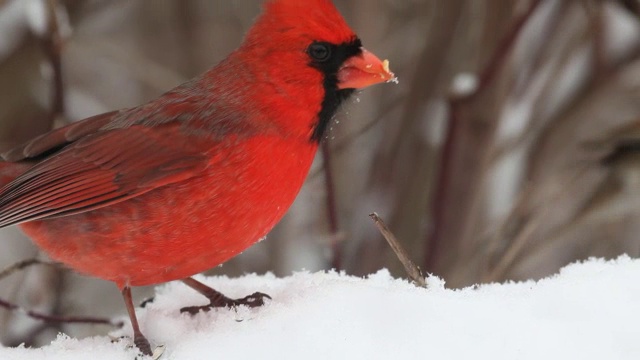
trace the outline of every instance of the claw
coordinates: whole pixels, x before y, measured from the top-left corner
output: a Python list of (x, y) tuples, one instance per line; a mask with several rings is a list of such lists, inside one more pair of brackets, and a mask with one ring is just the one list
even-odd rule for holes
[(252, 294), (240, 299), (233, 299), (226, 297), (216, 297), (215, 299), (211, 299), (209, 305), (184, 307), (180, 309), (180, 313), (187, 313), (194, 315), (200, 312), (200, 311), (207, 312), (214, 308), (235, 308), (243, 305), (252, 308), (263, 306), (266, 302), (265, 299), (272, 299), (269, 295), (258, 292)]
[(145, 337), (135, 336), (134, 339), (134, 343), (141, 353), (148, 356), (153, 356), (153, 353), (149, 342)]
[(243, 305), (253, 308), (265, 305), (265, 299), (272, 299), (269, 295), (263, 293), (257, 292), (240, 299), (232, 299), (219, 292), (192, 278), (186, 278), (181, 280), (188, 286), (202, 294), (210, 301), (210, 305), (200, 306), (191, 306), (180, 309), (181, 313), (185, 313), (186, 312), (194, 315), (201, 311), (208, 311), (214, 308), (220, 307), (233, 308)]
[(263, 306), (265, 303), (265, 299), (273, 299), (268, 295), (260, 292), (256, 292), (252, 294), (245, 297), (241, 299), (234, 300), (232, 306), (236, 306), (243, 305), (247, 306), (251, 308)]

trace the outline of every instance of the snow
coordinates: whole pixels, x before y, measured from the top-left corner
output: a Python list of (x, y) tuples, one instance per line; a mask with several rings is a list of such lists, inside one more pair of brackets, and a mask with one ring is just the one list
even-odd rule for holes
[[(484, 285), (457, 290), (447, 289), (443, 280), (432, 276), (428, 278), (429, 289), (417, 288), (406, 281), (392, 278), (385, 269), (364, 279), (333, 272), (308, 273), (301, 272), (285, 278), (277, 278), (272, 275), (249, 275), (236, 279), (217, 277), (199, 279), (234, 296), (242, 296), (255, 291), (268, 292), (274, 299), (262, 308), (223, 309), (193, 316), (177, 313), (181, 306), (205, 303), (199, 295), (179, 282), (158, 287), (156, 300), (137, 312), (143, 329), (154, 345), (166, 345), (162, 359), (228, 359), (376, 359), (417, 358), (444, 359), (637, 359), (640, 354), (639, 330), (636, 322), (640, 299), (640, 261), (625, 256), (613, 261), (595, 259), (563, 268), (558, 275), (538, 281)], [(92, 360), (109, 359), (133, 359), (136, 351), (128, 347), (128, 339), (113, 342), (106, 336), (77, 340), (62, 335), (42, 349), (0, 348), (0, 360), (85, 359), (90, 354)], [(130, 326), (111, 334), (116, 337), (130, 333)]]

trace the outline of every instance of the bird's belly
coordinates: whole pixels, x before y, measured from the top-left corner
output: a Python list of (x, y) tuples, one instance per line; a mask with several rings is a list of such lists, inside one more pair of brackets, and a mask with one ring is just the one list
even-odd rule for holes
[(265, 143), (248, 144), (223, 160), (213, 164), (204, 175), (156, 189), (134, 198), (85, 213), (22, 224), (23, 230), (44, 250), (53, 258), (80, 272), (115, 282), (119, 286), (141, 286), (184, 278), (216, 266), (236, 255), (265, 236), (286, 212), (300, 189), (313, 159), (315, 147), (292, 148), (284, 143), (268, 144), (272, 148), (264, 149)]

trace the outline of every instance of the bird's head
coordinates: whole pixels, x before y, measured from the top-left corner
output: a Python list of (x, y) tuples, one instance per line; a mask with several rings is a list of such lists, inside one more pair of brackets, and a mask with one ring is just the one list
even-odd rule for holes
[(342, 102), (352, 94), (355, 90), (394, 79), (394, 74), (389, 70), (388, 61), (382, 61), (363, 47), (361, 41), (351, 29), (330, 0), (271, 0), (266, 2), (263, 12), (247, 35), (241, 48), (257, 65), (260, 72), (269, 78), (282, 94), (293, 97), (301, 104), (317, 105), (317, 118), (312, 126), (311, 140), (320, 141), (329, 122)]

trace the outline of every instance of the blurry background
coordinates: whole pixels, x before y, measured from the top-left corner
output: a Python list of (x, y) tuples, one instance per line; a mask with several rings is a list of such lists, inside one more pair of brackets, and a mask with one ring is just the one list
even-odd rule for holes
[[(288, 215), (264, 241), (212, 273), (231, 275), (271, 271), (283, 277), (294, 271), (336, 268), (360, 276), (387, 266), (396, 276), (405, 276), (399, 263), (367, 215), (376, 210), (424, 270), (444, 278), (452, 288), (482, 282), (536, 278), (551, 274), (567, 263), (592, 256), (611, 258), (621, 254), (640, 256), (640, 155), (633, 153), (640, 148), (640, 6), (639, 0), (445, 0), (334, 0), (368, 49), (389, 60), (401, 83), (368, 88), (342, 110), (328, 137), (327, 160), (320, 153), (306, 184)], [(258, 0), (0, 0), (0, 151), (63, 124), (109, 110), (139, 105), (212, 66), (238, 45), (261, 7)], [(126, 313), (119, 293), (112, 284), (52, 268), (34, 267), (1, 280), (0, 297), (27, 308), (53, 314), (107, 316)], [(75, 336), (108, 332), (108, 327), (77, 325), (45, 325), (0, 309), (0, 340), (6, 345), (47, 343), (61, 330)], [(0, 269), (27, 258), (43, 256), (16, 228), (0, 230)], [(152, 293), (149, 289), (136, 289), (137, 300)]]

